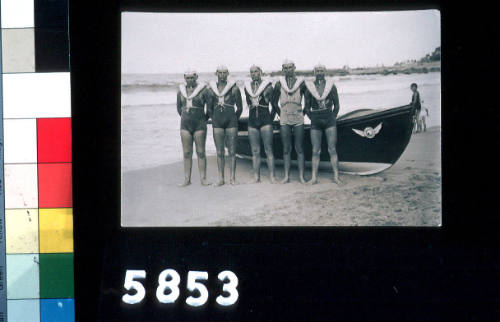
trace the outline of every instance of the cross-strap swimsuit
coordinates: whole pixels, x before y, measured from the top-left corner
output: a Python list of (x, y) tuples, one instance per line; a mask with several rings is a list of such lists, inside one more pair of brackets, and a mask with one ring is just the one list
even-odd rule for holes
[(204, 111), (204, 106), (206, 101), (205, 97), (206, 93), (206, 89), (204, 88), (200, 90), (193, 96), (194, 92), (186, 97), (184, 92), (181, 88), (181, 104), (182, 108), (181, 119), (181, 129), (189, 132), (193, 135), (197, 131), (206, 131), (207, 129), (206, 115)]
[[(251, 95), (256, 92), (253, 92), (250, 84), (246, 84), (245, 89), (245, 93), (247, 97), (253, 102), (252, 106), (250, 106), (248, 126), (254, 128), (259, 129), (264, 126), (268, 125), (272, 125), (272, 121), (271, 116), (269, 109), (269, 101), (266, 105), (266, 100), (264, 96), (264, 92), (266, 91), (267, 87), (272, 86), (271, 82), (267, 82), (263, 84), (261, 84), (264, 88), (263, 88), (259, 95)], [(258, 94), (258, 88), (257, 91)]]
[(336, 126), (336, 118), (332, 110), (333, 101), (330, 94), (333, 88), (333, 82), (328, 81), (324, 88), (323, 94), (320, 96), (316, 89), (316, 85), (312, 82), (306, 82), (306, 86), (309, 92), (308, 95), (312, 96), (311, 97), (311, 107), (310, 114), (311, 124), (311, 128), (317, 130), (324, 130), (331, 127)]
[[(218, 91), (215, 83), (210, 84), (215, 96), (217, 102), (213, 112), (212, 119), (212, 124), (213, 128), (238, 128), (238, 121), (234, 105), (226, 104), (226, 102), (230, 101), (233, 97), (233, 88), (237, 84), (233, 82), (229, 83), (225, 86), (230, 86), (221, 92), (221, 96)], [(231, 101), (235, 101), (234, 99)]]

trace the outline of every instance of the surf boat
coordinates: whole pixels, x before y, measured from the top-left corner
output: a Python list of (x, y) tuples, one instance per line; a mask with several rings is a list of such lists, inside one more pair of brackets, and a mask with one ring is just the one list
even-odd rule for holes
[[(337, 150), (339, 161), (339, 172), (358, 175), (369, 175), (378, 173), (387, 169), (394, 165), (405, 150), (412, 134), (414, 109), (411, 105), (381, 109), (359, 109), (337, 117)], [(251, 148), (248, 135), (248, 118), (240, 118), (236, 153), (239, 158), (252, 159)], [(277, 166), (283, 163), (283, 151), (280, 133), (279, 121), (273, 121), (273, 150)], [(311, 163), (312, 147), (310, 139), (310, 125), (305, 123), (304, 148), (306, 166), (310, 167)], [(320, 158), (320, 169), (332, 170), (325, 136), (323, 135)], [(292, 148), (292, 164), (296, 164), (297, 156)], [(262, 161), (265, 162), (265, 152), (261, 141), (261, 149)]]

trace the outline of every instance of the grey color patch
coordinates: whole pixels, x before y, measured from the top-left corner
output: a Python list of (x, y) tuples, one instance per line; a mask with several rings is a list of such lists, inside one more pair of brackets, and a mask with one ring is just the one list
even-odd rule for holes
[(35, 72), (35, 51), (34, 28), (25, 28), (21, 29), (2, 29), (2, 37), (3, 41), (2, 52), (3, 59), (2, 60), (3, 73), (31, 72)]

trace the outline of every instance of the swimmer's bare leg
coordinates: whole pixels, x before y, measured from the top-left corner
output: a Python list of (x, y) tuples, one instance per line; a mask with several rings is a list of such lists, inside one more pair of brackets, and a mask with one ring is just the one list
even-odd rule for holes
[(288, 183), (289, 181), (289, 176), (291, 157), (291, 126), (289, 125), (281, 125), (280, 129), (280, 133), (282, 141), (283, 151), (284, 171), (284, 175), (285, 175), (281, 183)]
[(228, 149), (229, 158), (230, 166), (230, 185), (234, 185), (238, 184), (235, 177), (236, 171), (236, 143), (238, 130), (237, 126), (233, 128), (227, 128), (226, 130), (226, 134)]
[(217, 153), (218, 175), (219, 179), (215, 186), (221, 186), (225, 183), (224, 179), (225, 161), (225, 130), (222, 128), (213, 128), (213, 135)]
[(337, 130), (336, 126), (328, 127), (325, 131), (326, 136), (328, 145), (328, 149), (330, 156), (330, 160), (332, 165), (333, 173), (333, 177), (332, 181), (338, 185), (342, 185), (343, 183), (339, 178), (338, 161), (338, 157), (336, 149), (337, 137)]
[(323, 133), (322, 130), (313, 129), (311, 128), (310, 134), (311, 138), (312, 148), (312, 177), (308, 184), (314, 184), (318, 183), (317, 175), (319, 166), (320, 158), (321, 147), (322, 137)]
[(249, 139), (251, 147), (252, 155), (252, 160), (254, 173), (254, 177), (252, 181), (249, 182), (251, 183), (256, 183), (260, 182), (260, 166), (261, 162), (260, 149), (260, 131), (257, 129), (252, 127), (248, 127), (248, 131)]
[(294, 126), (294, 132), (295, 150), (297, 154), (297, 159), (299, 171), (299, 179), (302, 184), (305, 184), (306, 182), (304, 178), (305, 159), (303, 149), (304, 126), (303, 124), (301, 125)]
[(262, 138), (266, 154), (268, 168), (270, 173), (270, 180), (272, 184), (276, 183), (275, 174), (274, 156), (273, 151), (272, 142), (273, 144), (273, 129), (272, 125), (267, 125), (262, 127), (260, 131)]
[(178, 186), (183, 187), (191, 184), (191, 173), (192, 165), (193, 143), (193, 137), (189, 131), (183, 130), (181, 129), (180, 133), (181, 137), (181, 140), (183, 148), (184, 170), (184, 182)]
[(207, 163), (205, 150), (206, 138), (206, 134), (207, 136), (206, 130), (199, 130), (201, 131), (196, 131), (194, 134), (194, 139), (196, 147), (196, 151), (198, 159), (198, 166), (200, 175), (200, 179), (201, 185), (206, 186), (210, 184), (207, 182), (206, 173), (206, 163)]

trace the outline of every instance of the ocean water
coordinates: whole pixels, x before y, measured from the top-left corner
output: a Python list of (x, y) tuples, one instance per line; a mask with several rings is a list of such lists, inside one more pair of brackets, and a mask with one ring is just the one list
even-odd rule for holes
[[(182, 160), (182, 148), (179, 131), (180, 127), (180, 118), (176, 109), (176, 93), (179, 85), (183, 80), (183, 74), (123, 74), (122, 78), (121, 109), (122, 171), (126, 171), (149, 168)], [(441, 126), (441, 72), (424, 74), (418, 74), (340, 76), (334, 78), (339, 93), (340, 107), (339, 115), (361, 108), (371, 108), (376, 109), (399, 106), (408, 104), (411, 100), (412, 93), (409, 87), (411, 83), (417, 83), (423, 104), (429, 111), (427, 126)], [(215, 147), (212, 134), (212, 129), (209, 124), (208, 128), (206, 149), (208, 155), (215, 154)], [(236, 80), (241, 90), (245, 80), (250, 80), (249, 74), (244, 72), (230, 74), (232, 78)], [(211, 73), (201, 73), (198, 80), (205, 82), (215, 79), (215, 75)], [(244, 100), (244, 109), (243, 116), (248, 115), (248, 109)], [(306, 123), (310, 122), (306, 116)], [(274, 81), (278, 78), (270, 78)]]

